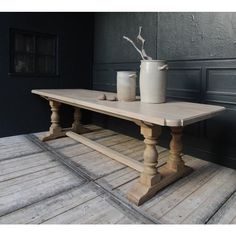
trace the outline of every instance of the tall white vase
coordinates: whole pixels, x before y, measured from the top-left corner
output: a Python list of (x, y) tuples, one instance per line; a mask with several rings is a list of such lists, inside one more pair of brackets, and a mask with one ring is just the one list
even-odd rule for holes
[(165, 60), (143, 60), (141, 61), (140, 72), (140, 94), (141, 102), (146, 103), (164, 103), (166, 100), (166, 89), (167, 71), (168, 67)]

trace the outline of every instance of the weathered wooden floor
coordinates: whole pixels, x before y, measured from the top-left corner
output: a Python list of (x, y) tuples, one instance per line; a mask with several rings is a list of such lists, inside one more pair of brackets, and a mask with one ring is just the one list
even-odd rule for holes
[[(69, 138), (63, 138), (43, 143), (38, 139), (45, 133), (34, 134), (9, 137), (0, 139), (0, 224), (69, 224), (86, 223), (99, 224), (103, 223), (108, 224), (170, 223), (213, 224), (236, 224), (236, 171), (186, 155), (184, 157), (185, 161), (196, 170), (192, 174), (180, 180), (161, 191), (152, 199), (141, 206), (137, 207), (126, 200), (125, 196), (129, 188), (136, 182), (139, 173)], [(143, 142), (90, 124), (89, 128), (94, 131), (85, 135), (85, 136), (124, 154), (141, 161), (144, 148)], [(157, 146), (160, 153), (159, 165), (165, 163), (168, 153), (167, 149)]]

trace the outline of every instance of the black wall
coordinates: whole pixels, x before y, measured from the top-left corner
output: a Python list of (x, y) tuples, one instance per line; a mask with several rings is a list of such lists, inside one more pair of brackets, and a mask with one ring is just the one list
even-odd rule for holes
[[(50, 109), (47, 102), (35, 95), (31, 94), (31, 89), (48, 88), (91, 88), (92, 78), (93, 37), (93, 14), (89, 13), (0, 13), (0, 105), (0, 137), (5, 136), (47, 130), (50, 124)], [(31, 77), (9, 76), (9, 28), (15, 28), (23, 30), (30, 30), (43, 33), (47, 33), (58, 34), (59, 38), (59, 77)], [(69, 126), (72, 120), (72, 114), (70, 108), (62, 108), (63, 118), (62, 125)]]
[[(201, 158), (213, 161), (231, 167), (236, 168), (236, 124), (235, 120), (236, 114), (236, 13), (96, 13), (95, 16), (93, 89), (112, 91), (116, 91), (116, 71), (121, 70), (135, 70), (139, 71), (139, 56), (129, 43), (122, 39), (123, 34), (134, 39), (137, 35), (139, 25), (143, 26), (143, 36), (146, 40), (146, 53), (156, 59), (163, 59), (168, 60), (169, 67), (167, 92), (168, 98), (188, 101), (221, 105), (226, 107), (227, 111), (223, 114), (215, 118), (186, 127), (184, 139), (185, 149), (185, 153), (193, 154)], [(95, 116), (94, 120), (110, 128), (117, 129), (127, 133), (133, 132), (133, 135), (140, 137), (138, 128), (134, 125), (128, 122), (101, 116)], [(166, 129), (164, 129), (163, 136), (161, 142), (167, 146), (170, 138)]]

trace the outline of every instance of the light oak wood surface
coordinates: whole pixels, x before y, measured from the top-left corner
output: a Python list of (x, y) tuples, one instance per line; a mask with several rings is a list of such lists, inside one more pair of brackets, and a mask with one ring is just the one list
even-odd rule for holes
[(32, 93), (37, 94), (50, 100), (53, 100), (67, 104), (95, 111), (117, 117), (130, 120), (130, 119), (139, 120), (163, 126), (184, 126), (199, 121), (210, 118), (221, 112), (225, 110), (225, 108), (221, 106), (217, 106), (202, 104), (186, 102), (169, 102), (161, 104), (150, 104), (142, 103), (138, 100), (133, 102), (113, 101), (102, 101), (97, 99), (101, 94), (105, 93), (107, 97), (116, 95), (113, 93), (89, 90), (77, 89), (51, 89), (49, 90), (32, 90)]

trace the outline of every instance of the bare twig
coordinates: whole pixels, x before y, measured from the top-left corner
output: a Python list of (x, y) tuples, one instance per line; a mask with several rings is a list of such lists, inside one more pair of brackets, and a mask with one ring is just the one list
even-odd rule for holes
[(143, 60), (152, 60), (152, 58), (147, 55), (144, 49), (145, 40), (141, 35), (142, 30), (142, 26), (140, 26), (139, 29), (139, 33), (137, 37), (137, 42), (138, 40), (141, 41), (141, 50), (138, 48), (132, 40), (125, 36), (122, 37), (125, 39), (133, 45), (133, 46), (138, 52), (141, 56)]
[(148, 60), (152, 60), (152, 58), (147, 55), (144, 49), (145, 40), (141, 35), (142, 30), (142, 26), (140, 26), (139, 29), (139, 33), (137, 37), (137, 40), (140, 40), (142, 45), (141, 47), (141, 51), (144, 58)]
[(140, 55), (141, 55), (142, 59), (146, 59), (143, 57), (142, 51), (140, 51), (133, 41), (127, 37), (125, 36), (122, 37), (132, 44), (135, 49), (137, 50)]

